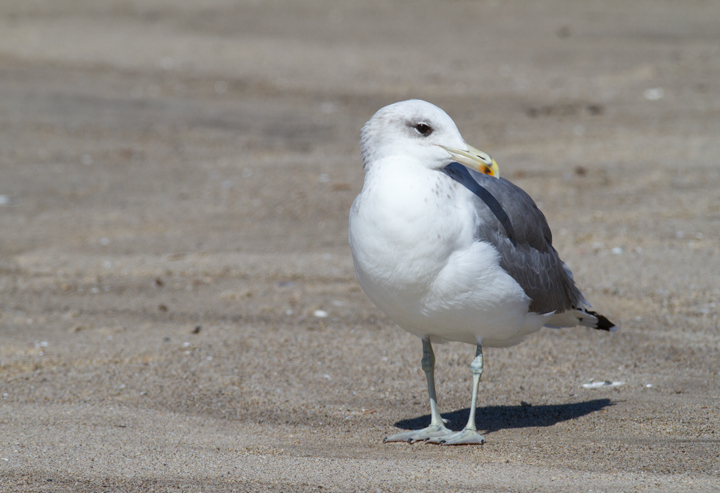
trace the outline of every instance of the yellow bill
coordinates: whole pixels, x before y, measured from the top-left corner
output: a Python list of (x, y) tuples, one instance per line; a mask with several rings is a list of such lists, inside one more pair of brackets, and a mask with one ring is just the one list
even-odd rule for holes
[(459, 163), (469, 168), (487, 175), (499, 178), (499, 168), (495, 160), (486, 153), (469, 145), (467, 151), (448, 147), (440, 145)]

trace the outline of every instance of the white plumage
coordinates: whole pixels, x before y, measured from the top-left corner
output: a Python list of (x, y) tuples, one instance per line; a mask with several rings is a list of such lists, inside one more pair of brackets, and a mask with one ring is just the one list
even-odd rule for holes
[(357, 276), (361, 286), (373, 302), (406, 331), (434, 342), (457, 341), (475, 344), (482, 339), (486, 346), (503, 345), (542, 328), (546, 317), (528, 312), (529, 300), (518, 283), (499, 266), (499, 254), (490, 244), (474, 240), (474, 205), (469, 199), (470, 192), (443, 174), (417, 165), (402, 157), (374, 161), (366, 170), (365, 186), (353, 205), (350, 217), (350, 240)]
[[(531, 199), (519, 189), (505, 180), (500, 181), (496, 163), (486, 154), (466, 145), (451, 118), (438, 107), (424, 101), (412, 100), (393, 104), (378, 111), (363, 129), (361, 145), (365, 176), (364, 187), (352, 205), (349, 226), (349, 239), (359, 283), (370, 299), (400, 326), (423, 340), (424, 354), (422, 364), (427, 376), (432, 411), (430, 428), (388, 436), (387, 441), (408, 441), (427, 440), (448, 444), (484, 443), (484, 438), (476, 432), (474, 419), (477, 388), (482, 370), (482, 346), (507, 346), (517, 343), (546, 324), (562, 326), (583, 324), (597, 327), (600, 316), (591, 312), (550, 243), (547, 225)], [(453, 433), (445, 427), (437, 409), (434, 385), (434, 359), (431, 342), (458, 341), (477, 345), (476, 357), (471, 366), (474, 378), (473, 399), (470, 419), (464, 431)], [(531, 311), (532, 304), (551, 308), (544, 311)], [(471, 176), (460, 166), (458, 162), (474, 170)], [(526, 269), (538, 270), (537, 280)], [(528, 249), (532, 255), (525, 256), (519, 249)], [(537, 294), (548, 291), (547, 300)], [(535, 292), (535, 301), (527, 294)]]

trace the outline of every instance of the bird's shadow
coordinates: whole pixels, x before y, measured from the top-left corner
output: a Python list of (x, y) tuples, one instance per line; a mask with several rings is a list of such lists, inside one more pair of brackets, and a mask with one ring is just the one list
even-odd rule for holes
[[(514, 406), (496, 406), (478, 407), (476, 411), (476, 421), (479, 431), (490, 433), (503, 429), (533, 427), (544, 427), (551, 426), (559, 422), (571, 420), (603, 409), (614, 404), (608, 398), (575, 403), (542, 405), (532, 405), (524, 403)], [(466, 425), (469, 415), (469, 408), (442, 414), (442, 417), (448, 420), (447, 427), (453, 430), (460, 430)], [(399, 421), (394, 426), (403, 429), (422, 429), (430, 424), (430, 415), (416, 417)]]

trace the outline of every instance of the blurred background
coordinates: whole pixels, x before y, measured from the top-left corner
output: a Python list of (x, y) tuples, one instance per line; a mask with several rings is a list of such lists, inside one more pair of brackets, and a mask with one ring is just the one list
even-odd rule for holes
[[(52, 477), (59, 488), (132, 478), (138, 486), (151, 478), (165, 485), (196, 481), (222, 488), (292, 489), (300, 482), (333, 488), (408, 485), (412, 461), (426, 460), (443, 471), (418, 490), (458, 489), (485, 484), (512, 489), (564, 467), (566, 484), (630, 484), (647, 472), (664, 488), (717, 477), (720, 260), (720, 3), (704, 1), (365, 1), (3, 0), (0, 4), (0, 409), (7, 442), (27, 445), (2, 451), (6, 491)], [(531, 194), (548, 218), (557, 248), (593, 305), (623, 328), (611, 337), (581, 329), (538, 333), (517, 348), (490, 351), (478, 418), (479, 429), (490, 430), (484, 450), (382, 447), (380, 438), (427, 416), (419, 341), (397, 328), (369, 303), (355, 281), (347, 240), (347, 215), (363, 179), (358, 142), (361, 126), (383, 105), (410, 98), (426, 99), (450, 113), (467, 142), (493, 155), (502, 173)], [(451, 345), (438, 349), (440, 404), (459, 425), (466, 415), (471, 347)], [(374, 458), (395, 473), (369, 480), (360, 461), (327, 473), (308, 473), (304, 458)], [(507, 475), (454, 477), (453, 461), (470, 456)], [(273, 476), (247, 462), (256, 455), (288, 461)], [(622, 381), (614, 390), (588, 392), (580, 385), (591, 380)], [(559, 491), (545, 479), (532, 487)], [(130, 458), (142, 457), (150, 469), (145, 471)]]
[[(590, 182), (602, 172), (610, 179), (620, 171), (650, 175), (669, 170), (668, 178), (689, 180), (679, 168), (692, 163), (713, 170), (718, 150), (718, 37), (715, 4), (670, 2), (506, 2), (494, 1), (405, 2), (79, 1), (8, 1), (1, 6), (2, 144), (4, 199), (22, 208), (26, 224), (0, 241), (14, 252), (51, 244), (96, 249), (98, 238), (112, 239), (106, 250), (165, 251), (207, 249), (264, 251), (344, 246), (346, 211), (362, 180), (357, 144), (360, 127), (381, 105), (416, 97), (441, 105), (455, 119), (467, 141), (497, 156), (507, 177), (536, 171), (550, 174), (586, 170)], [(619, 200), (618, 187), (606, 188), (608, 203)], [(688, 229), (672, 223), (667, 233)], [(621, 199), (632, 200), (633, 193), (623, 189)], [(191, 233), (201, 227), (202, 240)]]

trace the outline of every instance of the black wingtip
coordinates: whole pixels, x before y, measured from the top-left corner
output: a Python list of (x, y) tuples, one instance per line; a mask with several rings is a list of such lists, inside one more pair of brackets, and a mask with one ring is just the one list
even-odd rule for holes
[(617, 331), (617, 326), (613, 323), (607, 318), (593, 311), (587, 310), (587, 313), (591, 314), (598, 319), (598, 324), (593, 328), (600, 330), (604, 330), (609, 332), (613, 332)]

